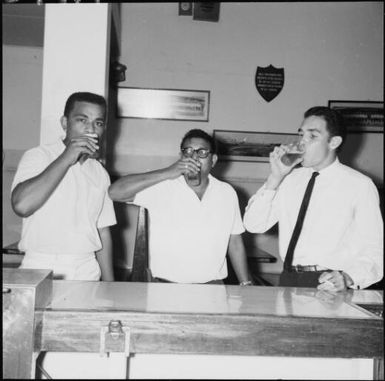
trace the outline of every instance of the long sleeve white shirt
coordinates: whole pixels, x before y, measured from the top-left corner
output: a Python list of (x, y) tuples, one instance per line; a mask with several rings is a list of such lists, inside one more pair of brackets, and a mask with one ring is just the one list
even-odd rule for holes
[[(316, 180), (302, 229), (294, 254), (293, 265), (319, 265), (335, 270), (341, 270), (350, 275), (354, 282), (354, 287), (364, 288), (382, 279), (383, 275), (383, 222), (379, 206), (378, 191), (370, 178), (351, 168), (342, 164), (337, 159), (332, 164), (321, 170)], [(300, 167), (292, 171), (282, 182), (277, 190), (269, 190), (263, 185), (249, 201), (244, 218), (244, 224), (247, 230), (254, 233), (263, 233), (279, 222), (279, 245), (280, 257), (284, 260), (306, 187), (313, 171), (311, 168)]]

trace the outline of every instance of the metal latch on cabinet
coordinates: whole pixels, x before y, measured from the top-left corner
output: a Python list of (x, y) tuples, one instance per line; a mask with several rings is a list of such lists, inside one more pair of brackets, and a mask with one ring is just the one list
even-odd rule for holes
[(130, 338), (130, 329), (127, 327), (123, 327), (123, 326), (120, 320), (111, 320), (108, 325), (101, 328), (100, 335), (100, 355), (104, 357), (104, 356), (108, 356), (109, 352), (124, 352), (125, 356), (129, 357), (130, 351), (129, 353), (130, 347), (129, 348)]

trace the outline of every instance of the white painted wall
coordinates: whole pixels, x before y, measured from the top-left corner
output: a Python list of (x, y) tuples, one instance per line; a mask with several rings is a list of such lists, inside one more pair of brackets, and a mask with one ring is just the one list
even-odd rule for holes
[[(209, 123), (130, 119), (121, 119), (112, 127), (116, 138), (110, 154), (116, 159), (110, 168), (118, 172), (128, 172), (156, 167), (170, 162), (175, 158), (182, 135), (191, 128), (202, 128), (211, 133), (214, 129), (283, 132), (296, 132), (305, 109), (315, 105), (327, 105), (328, 100), (383, 100), (383, 6), (381, 2), (251, 3), (221, 3), (219, 23), (195, 21), (189, 16), (178, 16), (178, 3), (122, 3), (122, 41), (120, 62), (127, 64), (126, 80), (118, 85), (124, 87), (173, 88), (211, 90), (210, 117)], [(285, 68), (285, 85), (278, 97), (268, 104), (256, 91), (254, 79), (257, 66), (265, 67), (270, 64)], [(377, 134), (367, 134), (358, 162), (362, 169), (374, 177), (377, 182), (383, 183), (383, 143)], [(265, 173), (265, 169), (255, 164), (253, 171)], [(243, 171), (244, 165), (236, 165), (235, 172)]]
[(3, 45), (3, 94), (2, 98), (3, 116), (3, 123), (2, 128), (3, 142), (2, 200), (3, 222), (2, 226), (3, 240), (3, 247), (20, 240), (21, 220), (12, 210), (10, 200), (10, 190), (16, 167), (24, 151), (39, 144), (42, 77), (42, 63), (43, 49), (39, 47), (30, 47), (7, 45)]
[(42, 87), (42, 63), (43, 49), (40, 47), (28, 47), (8, 45), (3, 45), (3, 95), (2, 99), (3, 113), (3, 149), (10, 150), (24, 150), (30, 148), (39, 144), (40, 128), (41, 95)]
[(108, 95), (109, 50), (110, 44), (110, 4), (47, 4), (45, 10), (44, 57), (42, 97), (42, 122), (40, 143), (51, 143), (64, 134), (58, 119), (63, 115), (65, 102), (73, 92), (82, 91), (93, 92), (104, 96)]
[[(112, 122), (109, 126), (110, 169), (119, 173), (147, 170), (169, 165), (176, 157), (181, 136), (191, 128), (201, 128), (211, 133), (215, 129), (284, 132), (295, 132), (305, 110), (312, 105), (327, 105), (328, 100), (383, 100), (383, 4), (378, 2), (272, 3), (221, 3), (219, 23), (195, 21), (189, 16), (178, 16), (178, 3), (123, 3), (121, 7), (121, 62), (127, 65), (126, 80), (119, 86), (211, 90), (210, 119), (208, 123), (110, 118)], [(18, 234), (17, 220), (10, 208), (8, 197), (12, 173), (4, 169), (16, 166), (21, 152), (39, 143), (43, 50), (39, 48), (3, 46), (3, 146), (7, 153), (3, 167), (3, 220), (14, 230), (8, 243)], [(268, 174), (268, 165), (259, 163), (219, 163), (217, 172), (232, 183), (245, 201)], [(354, 164), (370, 175), (378, 183), (383, 184), (383, 135), (365, 134)], [(280, 95), (270, 103), (265, 102), (255, 89), (254, 78), (257, 67), (270, 65), (285, 68), (285, 85)], [(46, 93), (65, 99), (59, 79), (47, 85)], [(77, 61), (85, 67), (94, 67), (87, 55), (71, 56), (74, 67)], [(61, 57), (65, 57), (69, 47), (63, 44)], [(47, 108), (47, 118), (54, 118), (53, 111)], [(61, 108), (55, 111), (55, 118), (61, 115)]]

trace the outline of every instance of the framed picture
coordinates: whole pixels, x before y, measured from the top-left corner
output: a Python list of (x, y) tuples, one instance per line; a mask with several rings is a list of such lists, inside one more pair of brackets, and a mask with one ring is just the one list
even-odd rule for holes
[(183, 90), (161, 89), (137, 88), (129, 88), (119, 87), (117, 93), (117, 116), (125, 118), (143, 118), (173, 120), (198, 121), (208, 122), (209, 106), (210, 91)]
[(284, 144), (288, 144), (298, 138), (298, 134), (260, 132), (240, 131), (214, 130), (214, 137), (217, 143), (219, 159), (224, 160), (239, 161), (268, 162), (270, 152), (277, 146)]
[(329, 100), (328, 105), (330, 108), (338, 110), (342, 115), (345, 121), (348, 133), (361, 132), (371, 132), (384, 133), (384, 106), (383, 102), (365, 101), (345, 101)]

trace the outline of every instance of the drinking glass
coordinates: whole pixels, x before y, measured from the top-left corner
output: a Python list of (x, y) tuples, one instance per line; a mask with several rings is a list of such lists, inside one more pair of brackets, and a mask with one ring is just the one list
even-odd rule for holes
[(299, 140), (291, 143), (287, 146), (288, 150), (281, 158), (282, 163), (286, 165), (287, 166), (292, 166), (294, 162), (295, 161), (299, 158), (302, 157), (305, 152), (305, 147), (303, 143)]
[(200, 172), (196, 173), (188, 173), (186, 176), (187, 179), (189, 184), (193, 185), (191, 186), (196, 186), (200, 185), (201, 181), (201, 177)]

